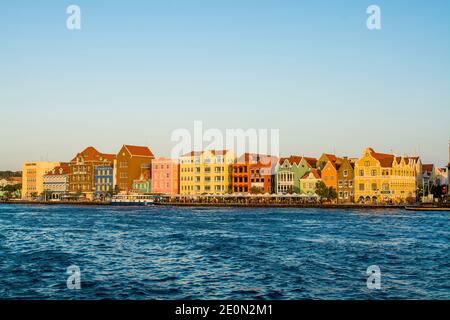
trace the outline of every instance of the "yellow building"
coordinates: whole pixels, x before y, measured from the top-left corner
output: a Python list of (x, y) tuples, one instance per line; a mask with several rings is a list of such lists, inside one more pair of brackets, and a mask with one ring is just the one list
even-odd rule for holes
[(22, 199), (29, 199), (34, 196), (38, 196), (42, 194), (44, 190), (43, 181), (44, 175), (51, 171), (55, 166), (60, 166), (60, 162), (25, 162), (22, 166)]
[(416, 198), (417, 185), (416, 178), (416, 162), (415, 158), (407, 157), (399, 157), (389, 154), (376, 153), (372, 148), (367, 148), (360, 159), (355, 162), (354, 179), (354, 186), (355, 202), (360, 203), (382, 203), (386, 202), (399, 203), (405, 202), (408, 198), (412, 199)]
[(210, 150), (206, 151), (194, 151), (180, 157), (180, 194), (188, 194), (192, 195), (207, 194), (220, 194), (231, 193), (232, 175), (232, 167), (236, 157), (232, 151), (224, 150)]

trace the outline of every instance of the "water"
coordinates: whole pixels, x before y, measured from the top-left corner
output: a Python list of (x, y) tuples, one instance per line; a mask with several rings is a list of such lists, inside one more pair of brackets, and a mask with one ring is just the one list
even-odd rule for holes
[[(150, 207), (143, 208), (0, 205), (0, 298), (41, 299), (450, 299), (450, 214), (446, 212), (409, 212), (402, 210), (363, 211), (359, 210), (203, 208)], [(381, 290), (368, 290), (366, 283), (366, 268), (371, 265), (378, 265), (381, 270)], [(67, 267), (77, 265), (81, 271), (81, 290), (67, 290)]]

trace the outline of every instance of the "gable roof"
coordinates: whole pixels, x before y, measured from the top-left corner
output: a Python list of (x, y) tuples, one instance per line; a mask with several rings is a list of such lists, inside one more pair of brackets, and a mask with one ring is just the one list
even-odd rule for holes
[(375, 149), (369, 148), (372, 158), (373, 157), (381, 163), (379, 164), (383, 167), (392, 167), (392, 166), (395, 156), (391, 154), (388, 154), (378, 153), (373, 150)]
[(216, 156), (217, 155), (225, 155), (230, 151), (228, 150), (210, 150), (211, 153)]
[(303, 157), (307, 163), (310, 168), (316, 168), (318, 160), (316, 158), (310, 157)]
[(148, 147), (144, 146), (125, 145), (123, 146), (127, 149), (131, 156), (148, 157), (154, 157), (153, 153), (151, 151)]
[(78, 153), (74, 159), (71, 160), (75, 162), (78, 157), (82, 157), (85, 161), (93, 161), (98, 160), (101, 156), (102, 155), (98, 150), (91, 146), (89, 146), (82, 151)]
[(290, 157), (286, 158), (287, 157), (283, 158), (283, 157), (278, 160), (279, 164), (282, 165), (286, 160), (288, 161), (290, 165), (296, 164), (297, 165), (299, 164), (302, 158), (299, 156), (295, 156), (291, 155)]
[(337, 155), (324, 153), (322, 156), (325, 156), (329, 161), (334, 162), (338, 159), (336, 156)]
[(76, 155), (71, 161), (72, 162), (76, 162), (76, 161), (78, 157), (82, 157), (85, 161), (101, 161), (100, 159), (104, 160), (105, 159), (111, 162), (111, 164), (116, 157), (115, 155), (108, 154), (104, 154), (98, 151), (98, 150), (91, 146), (89, 146), (81, 152)]
[(321, 177), (319, 171), (316, 169), (312, 169), (312, 170), (306, 173), (301, 179), (309, 179), (312, 174), (312, 178), (317, 179), (321, 179)]

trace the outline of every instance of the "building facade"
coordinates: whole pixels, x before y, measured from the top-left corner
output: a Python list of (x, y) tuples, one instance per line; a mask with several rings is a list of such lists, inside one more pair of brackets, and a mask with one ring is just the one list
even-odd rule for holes
[(344, 157), (340, 162), (338, 166), (337, 173), (337, 178), (338, 182), (337, 191), (338, 197), (337, 199), (338, 203), (350, 203), (354, 202), (354, 164), (351, 160), (346, 157)]
[(411, 199), (416, 199), (417, 186), (415, 162), (412, 158), (406, 157), (399, 157), (389, 154), (376, 153), (372, 148), (367, 148), (364, 152), (360, 159), (356, 161), (354, 170), (355, 176), (354, 182), (355, 188), (355, 202), (362, 203), (378, 203), (382, 202), (395, 203), (403, 203)]
[(305, 174), (309, 172), (316, 167), (317, 159), (308, 157), (292, 156), (288, 158), (280, 158), (276, 166), (275, 171), (275, 193), (300, 193), (300, 180)]
[(143, 194), (148, 194), (152, 193), (152, 182), (151, 178), (147, 175), (142, 174), (140, 178), (133, 181), (133, 192)]
[(94, 193), (96, 192), (95, 185), (96, 182), (95, 177), (97, 167), (112, 167), (114, 164), (115, 155), (102, 153), (90, 146), (79, 153), (73, 158), (69, 164), (69, 193), (73, 196), (83, 196), (90, 200), (94, 199)]
[(152, 160), (152, 187), (153, 193), (169, 194), (174, 195), (180, 193), (179, 188), (179, 166), (178, 161), (168, 158), (160, 158)]
[(139, 180), (142, 174), (148, 174), (151, 178), (151, 163), (154, 158), (153, 154), (149, 148), (144, 146), (139, 146), (123, 145), (117, 154), (116, 180), (116, 184), (119, 190), (123, 192), (132, 192), (134, 180)]
[(69, 167), (68, 163), (62, 163), (54, 168), (46, 174), (44, 175), (43, 180), (43, 184), (44, 190), (45, 200), (60, 200), (64, 195), (68, 193), (69, 189)]
[(95, 191), (94, 194), (94, 198), (103, 200), (111, 197), (114, 191), (114, 184), (113, 186), (114, 178), (114, 169), (113, 165), (99, 165), (94, 168), (94, 187)]
[(274, 177), (275, 167), (277, 163), (277, 158), (273, 156), (248, 153), (246, 153), (239, 157), (233, 165), (232, 184), (232, 191), (236, 193), (272, 193), (273, 191)]
[(312, 195), (316, 193), (317, 187), (319, 182), (322, 181), (320, 174), (320, 172), (316, 169), (312, 169), (304, 175), (300, 180), (300, 193), (305, 194)]
[(227, 150), (209, 150), (205, 151), (194, 151), (180, 157), (180, 194), (190, 195), (211, 194), (224, 194), (232, 192), (232, 168), (236, 158), (234, 152)]
[(337, 161), (329, 161), (324, 165), (322, 170), (321, 171), (321, 176), (322, 180), (328, 188), (332, 188), (337, 191), (338, 187), (338, 171), (337, 169), (339, 165), (340, 161), (335, 160)]
[(22, 199), (30, 199), (42, 195), (44, 191), (44, 175), (50, 172), (54, 168), (60, 165), (60, 162), (25, 162), (22, 166)]

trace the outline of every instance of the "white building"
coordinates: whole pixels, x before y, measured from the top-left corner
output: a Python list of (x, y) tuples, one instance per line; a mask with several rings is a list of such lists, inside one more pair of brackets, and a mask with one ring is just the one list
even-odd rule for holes
[(69, 188), (69, 168), (68, 164), (62, 164), (54, 168), (49, 172), (43, 176), (43, 184), (44, 192), (46, 196), (46, 200), (50, 200), (61, 199), (61, 196), (68, 192)]

